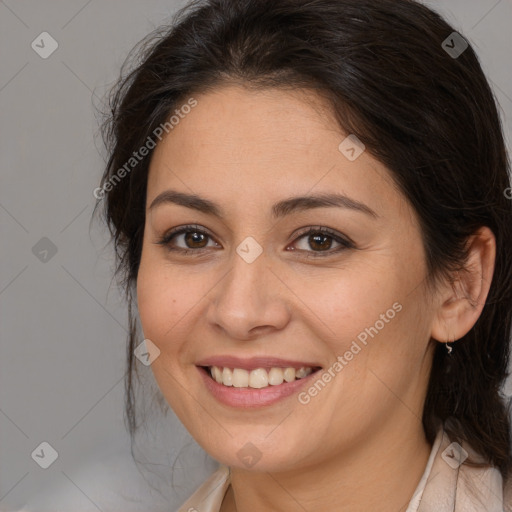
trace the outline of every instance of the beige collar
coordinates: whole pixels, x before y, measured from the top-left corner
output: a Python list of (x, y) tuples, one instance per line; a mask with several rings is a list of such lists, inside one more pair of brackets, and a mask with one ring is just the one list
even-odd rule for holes
[[(408, 506), (406, 512), (512, 512), (512, 503), (505, 508), (501, 473), (495, 468), (474, 468), (464, 464), (459, 466), (456, 460), (461, 452), (459, 446), (451, 443), (444, 429), (440, 429), (433, 444), (431, 453), (422, 477)], [(219, 512), (225, 494), (230, 484), (230, 469), (222, 464), (176, 512)], [(481, 458), (464, 442), (461, 447), (478, 462)], [(512, 477), (506, 485), (506, 500), (512, 502)]]

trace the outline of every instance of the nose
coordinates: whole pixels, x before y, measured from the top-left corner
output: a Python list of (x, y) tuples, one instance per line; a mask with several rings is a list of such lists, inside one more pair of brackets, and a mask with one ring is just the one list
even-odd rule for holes
[(278, 273), (264, 252), (254, 261), (249, 263), (233, 251), (229, 270), (219, 283), (210, 293), (210, 300), (207, 313), (207, 319), (214, 328), (222, 331), (223, 335), (239, 341), (251, 340), (259, 336), (283, 329), (289, 321), (290, 313), (286, 298), (286, 288), (277, 277)]

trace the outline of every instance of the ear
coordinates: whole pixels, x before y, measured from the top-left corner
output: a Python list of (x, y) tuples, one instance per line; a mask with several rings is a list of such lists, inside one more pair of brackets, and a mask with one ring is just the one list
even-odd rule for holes
[(431, 337), (441, 342), (452, 342), (461, 338), (474, 326), (482, 311), (486, 301), (494, 272), (496, 249), (496, 241), (493, 232), (487, 227), (482, 227), (467, 239), (468, 257), (464, 270), (457, 272), (452, 280), (439, 288), (439, 304), (433, 320)]

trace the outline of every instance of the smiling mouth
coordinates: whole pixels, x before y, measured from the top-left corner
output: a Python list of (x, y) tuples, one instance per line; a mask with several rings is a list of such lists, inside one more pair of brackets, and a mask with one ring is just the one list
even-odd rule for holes
[(296, 380), (302, 379), (321, 369), (321, 367), (303, 367), (297, 368), (290, 367), (282, 368), (278, 367), (266, 368), (257, 368), (249, 371), (245, 369), (214, 366), (200, 366), (209, 376), (219, 384), (227, 387), (260, 389), (292, 382)]

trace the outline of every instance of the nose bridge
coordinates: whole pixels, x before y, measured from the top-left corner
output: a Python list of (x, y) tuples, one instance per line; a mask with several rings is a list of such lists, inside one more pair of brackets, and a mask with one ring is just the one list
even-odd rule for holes
[(235, 304), (243, 303), (248, 299), (254, 300), (258, 299), (259, 295), (263, 290), (258, 289), (258, 275), (259, 277), (260, 285), (263, 284), (264, 276), (266, 269), (266, 258), (261, 256), (251, 263), (246, 262), (239, 254), (234, 254), (231, 261), (231, 271), (228, 275), (226, 284), (223, 295), (227, 301), (235, 298)]
[(286, 306), (274, 288), (279, 286), (279, 280), (274, 276), (269, 268), (269, 259), (260, 247), (259, 249), (254, 242), (246, 239), (234, 251), (230, 260), (230, 269), (214, 291), (208, 316), (210, 321), (222, 327), (224, 331), (234, 338), (245, 338), (251, 335), (251, 331), (257, 327), (276, 328), (282, 328), (287, 320)]

